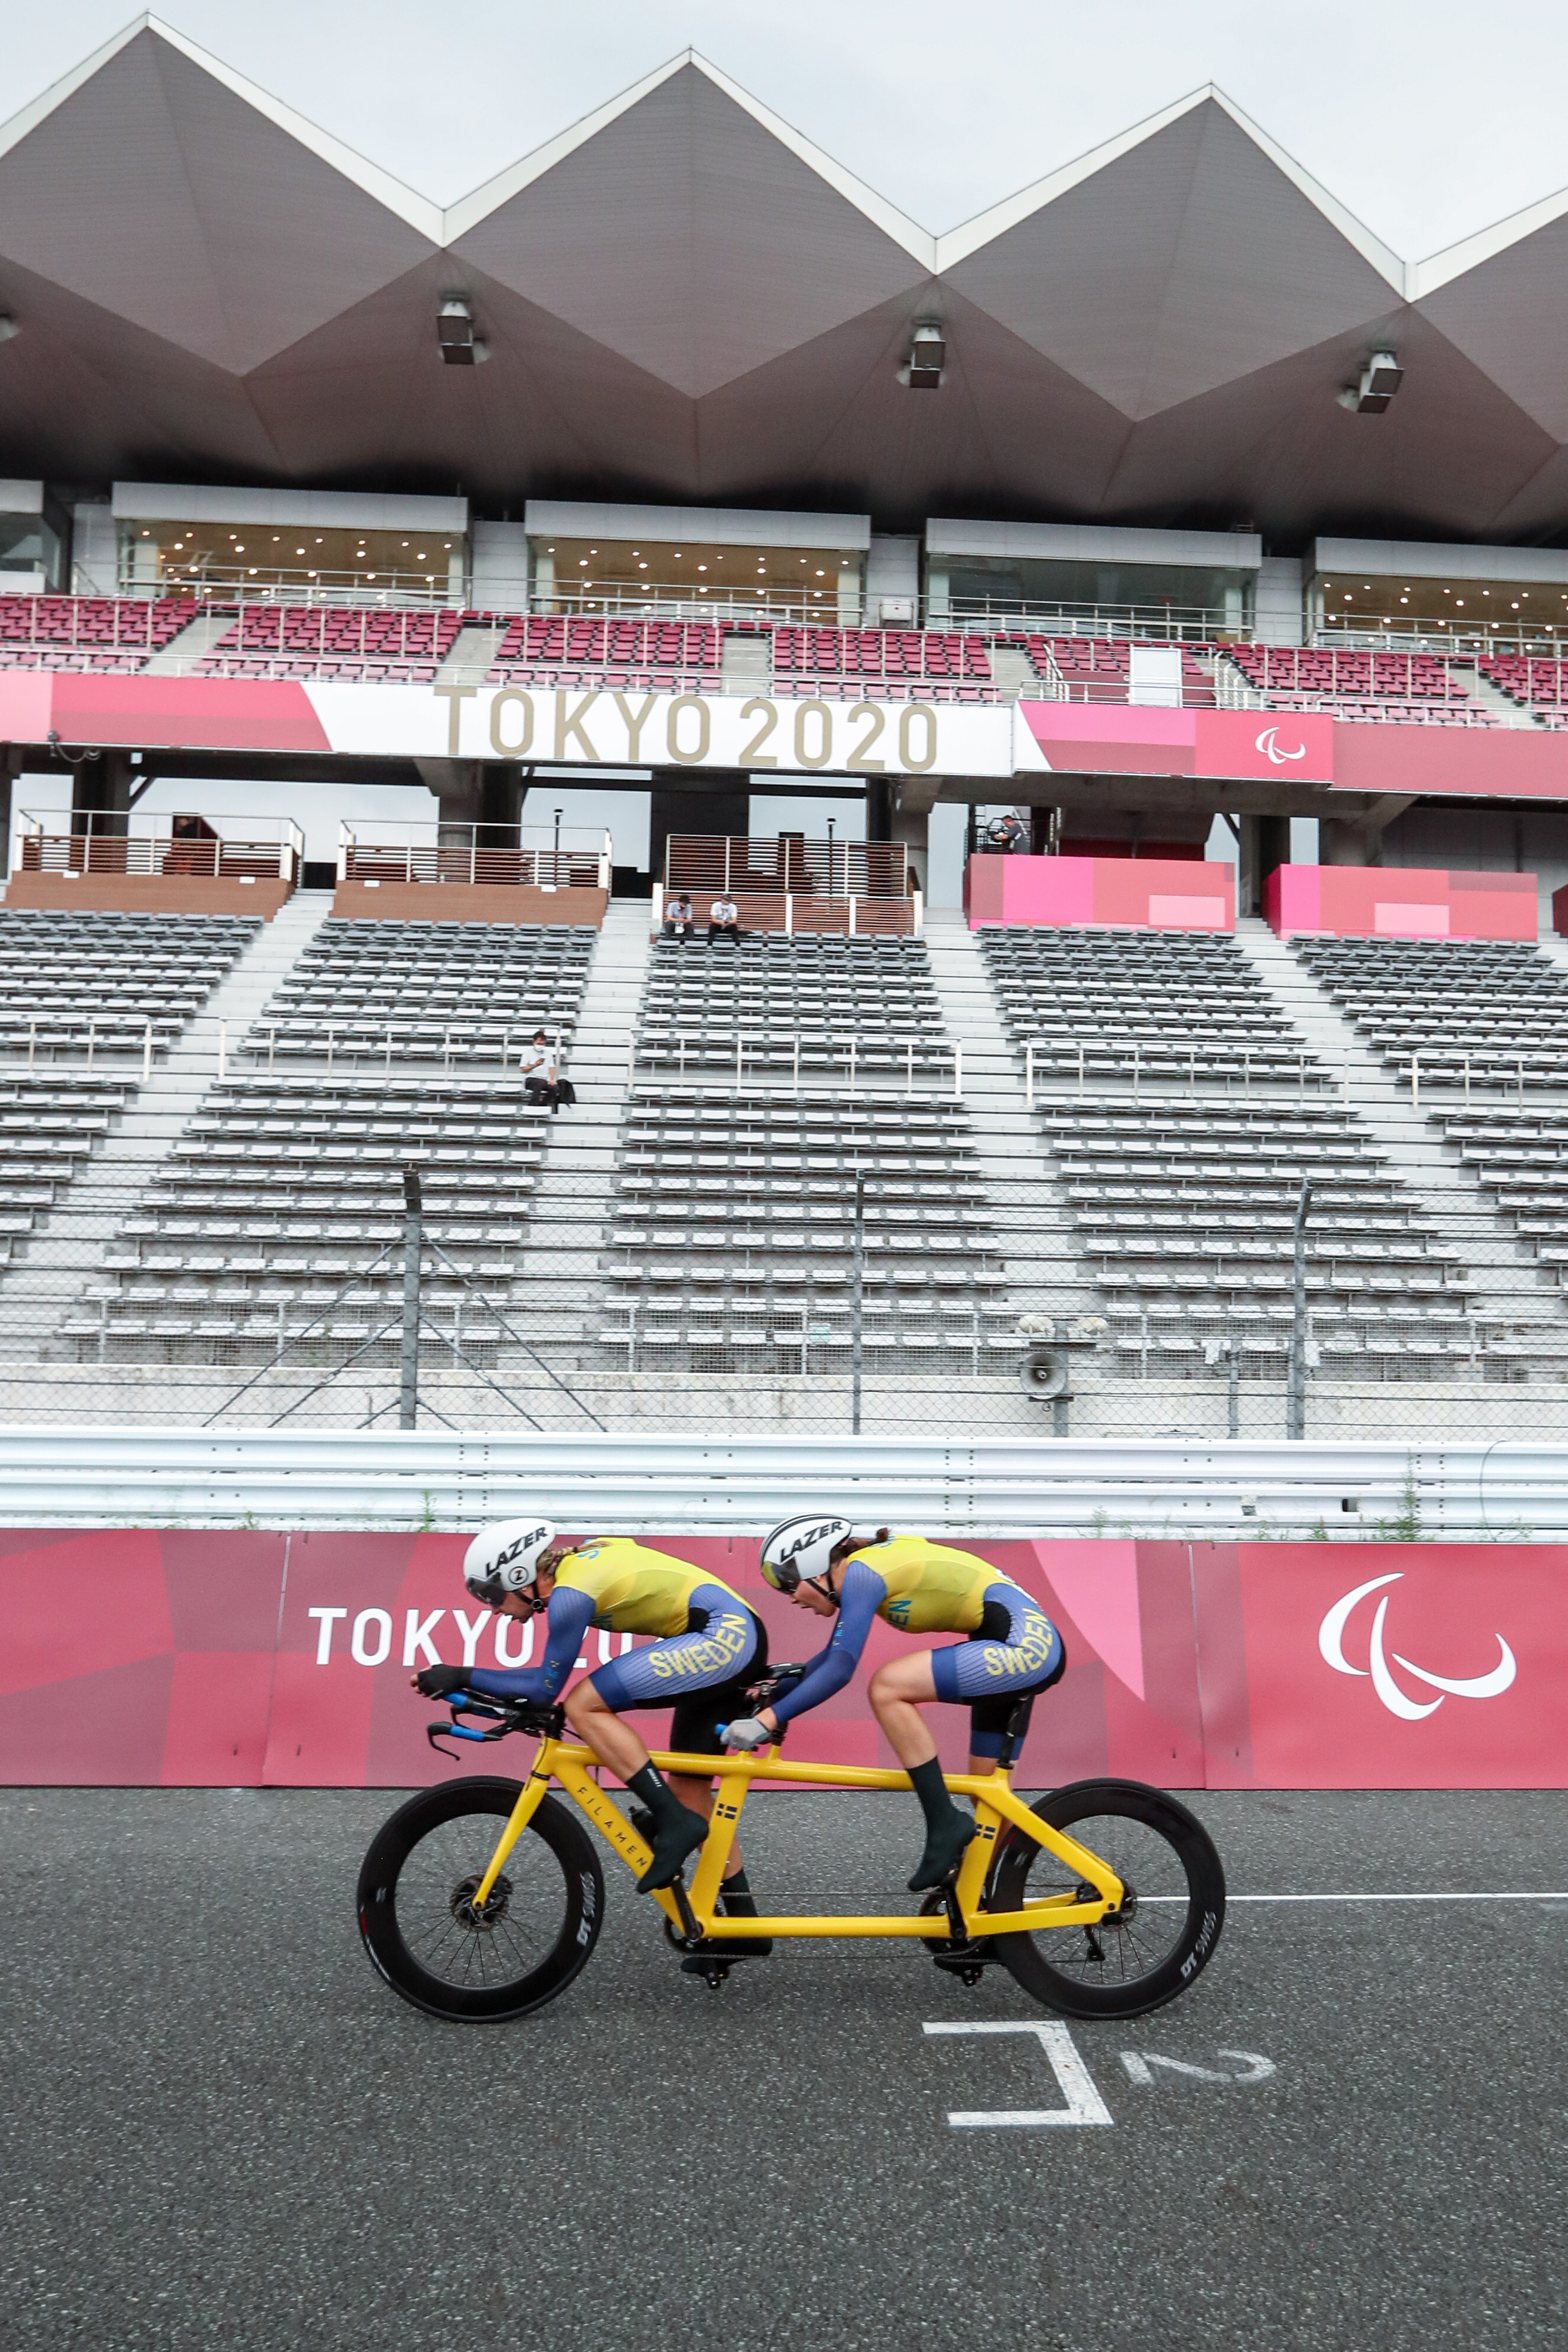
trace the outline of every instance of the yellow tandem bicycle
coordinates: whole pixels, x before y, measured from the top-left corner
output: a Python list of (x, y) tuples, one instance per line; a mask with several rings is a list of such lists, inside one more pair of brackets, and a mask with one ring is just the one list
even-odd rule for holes
[[(973, 1800), (977, 1829), (952, 1880), (910, 1914), (729, 1916), (718, 1909), (722, 1872), (749, 1790), (760, 1783), (806, 1783), (861, 1790), (909, 1790), (903, 1770), (784, 1760), (780, 1750), (718, 1756), (654, 1751), (659, 1771), (718, 1779), (712, 1822), (689, 1878), (655, 1895), (668, 1939), (716, 1989), (733, 1964), (715, 1945), (787, 1937), (907, 1938), (923, 1942), (939, 1968), (973, 1985), (994, 1962), (1041, 2003), (1074, 2018), (1130, 2018), (1157, 2008), (1186, 1990), (1213, 1956), (1224, 1923), (1225, 1881), (1219, 1856), (1200, 1822), (1169, 1794), (1133, 1781), (1102, 1778), (1063, 1786), (1028, 1804), (1011, 1787), (1011, 1765), (1028, 1717), (1019, 1709), (994, 1772), (946, 1775), (949, 1790)], [(429, 1740), (493, 1741), (519, 1732), (540, 1739), (528, 1778), (465, 1777), (418, 1792), (377, 1832), (362, 1866), (357, 1898), (360, 1932), (372, 1962), (392, 1989), (426, 2013), (456, 2022), (507, 2021), (537, 2011), (563, 1992), (591, 1958), (604, 1922), (605, 1883), (595, 1846), (568, 1807), (549, 1792), (553, 1782), (637, 1877), (649, 1866), (650, 1847), (595, 1775), (596, 1760), (588, 1748), (565, 1740), (562, 1707), (505, 1701), (455, 1693), (450, 1721), (428, 1726)], [(496, 1717), (483, 1730), (458, 1722), (459, 1715)]]

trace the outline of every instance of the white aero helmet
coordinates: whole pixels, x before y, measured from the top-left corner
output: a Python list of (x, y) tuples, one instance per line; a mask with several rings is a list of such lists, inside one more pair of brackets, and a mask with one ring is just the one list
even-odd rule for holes
[(547, 1518), (528, 1517), (500, 1523), (484, 1529), (473, 1538), (464, 1558), (464, 1581), (470, 1591), (492, 1606), (498, 1606), (509, 1592), (524, 1591), (535, 1583), (541, 1559), (556, 1540), (556, 1525)]
[(813, 1581), (826, 1575), (834, 1549), (855, 1533), (851, 1522), (841, 1517), (816, 1514), (794, 1517), (774, 1528), (763, 1540), (760, 1561), (763, 1576), (773, 1588), (786, 1594), (794, 1592), (802, 1581)]

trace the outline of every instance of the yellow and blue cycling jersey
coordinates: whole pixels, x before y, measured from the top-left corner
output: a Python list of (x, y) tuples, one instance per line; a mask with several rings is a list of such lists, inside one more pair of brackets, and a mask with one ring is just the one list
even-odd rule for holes
[(932, 1654), (932, 1677), (938, 1699), (972, 1704), (972, 1753), (994, 1755), (1000, 1748), (1002, 1726), (979, 1711), (986, 1703), (1047, 1685), (1059, 1676), (1066, 1661), (1059, 1633), (1036, 1601), (980, 1557), (912, 1535), (895, 1535), (850, 1554), (838, 1570), (839, 1612), (833, 1636), (795, 1687), (772, 1705), (780, 1725), (830, 1698), (851, 1680), (875, 1617), (911, 1633), (957, 1633), (968, 1638)]
[(589, 1628), (656, 1636), (651, 1646), (605, 1662), (591, 1676), (595, 1689), (612, 1708), (669, 1705), (728, 1683), (744, 1672), (759, 1655), (761, 1628), (742, 1599), (713, 1574), (625, 1538), (605, 1538), (584, 1544), (561, 1560), (547, 1608), (545, 1651), (540, 1665), (508, 1669), (477, 1669), (468, 1675), (469, 1685), (482, 1692), (548, 1704), (557, 1696), (578, 1659), (581, 1643)]

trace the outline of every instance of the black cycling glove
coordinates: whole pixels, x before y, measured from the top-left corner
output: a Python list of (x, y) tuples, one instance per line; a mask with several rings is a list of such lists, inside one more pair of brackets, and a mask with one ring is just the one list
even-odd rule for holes
[(416, 1677), (418, 1691), (427, 1698), (441, 1698), (466, 1685), (469, 1670), (457, 1666), (437, 1665), (423, 1669)]

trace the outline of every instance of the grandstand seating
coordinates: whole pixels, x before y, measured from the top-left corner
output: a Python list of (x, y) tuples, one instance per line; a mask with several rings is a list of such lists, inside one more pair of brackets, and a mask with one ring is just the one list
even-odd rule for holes
[(774, 934), (748, 938), (741, 950), (693, 950), (670, 940), (656, 943), (649, 967), (637, 1043), (638, 1062), (647, 1068), (679, 1072), (740, 1068), (755, 1078), (770, 1074), (848, 1072), (852, 1039), (857, 1076), (868, 1080), (952, 1069), (952, 1048), (942, 1042), (941, 1013), (923, 942), (913, 938), (788, 938)]
[(1521, 707), (1557, 706), (1568, 701), (1564, 680), (1565, 663), (1556, 658), (1501, 654), (1479, 656), (1476, 665), (1479, 673)]
[(985, 1349), (1011, 1331), (1015, 1315), (1000, 1300), (1006, 1278), (984, 1202), (963, 1107), (950, 1097), (688, 1087), (640, 1087), (626, 1118), (611, 1242), (605, 1323), (600, 1337), (632, 1369), (842, 1370), (847, 1368), (856, 1172), (863, 1174), (866, 1231), (865, 1341), (871, 1369), (900, 1354), (900, 1370), (986, 1364)]
[(1406, 702), (1463, 700), (1467, 698), (1443, 658), (1421, 653), (1399, 653), (1334, 647), (1294, 648), (1237, 644), (1226, 648), (1227, 656), (1249, 685), (1265, 691), (1319, 696), (1386, 698)]
[(0, 910), (0, 1055), (38, 1058), (143, 1055), (150, 1032), (153, 1054), (166, 1050), (262, 927), (258, 919), (225, 916), (45, 912), (4, 908)]
[(1416, 1055), (1421, 1083), (1458, 1084), (1469, 1083), (1534, 1088), (1568, 1084), (1568, 975), (1536, 948), (1523, 942), (1345, 939), (1299, 935), (1290, 941), (1293, 951), (1383, 1059), (1403, 1074)]
[(47, 1212), (96, 1150), (131, 1095), (131, 1082), (105, 1082), (96, 1076), (63, 1070), (42, 1076), (12, 1071), (0, 1078), (0, 1265), (17, 1255), (40, 1214)]
[(1034, 1048), (1029, 1058), (1037, 1084), (1066, 1078), (1162, 1085), (1218, 1082), (1239, 1090), (1271, 1079), (1313, 1091), (1326, 1080), (1300, 1042), (1283, 1034), (1258, 974), (1227, 937), (1196, 932), (1004, 927), (976, 934), (1005, 1022), (1017, 1045)]
[(364, 1346), (399, 1310), (401, 1255), (375, 1263), (402, 1233), (404, 1169), (421, 1169), (427, 1244), (441, 1245), (451, 1263), (427, 1249), (423, 1307), (476, 1364), (492, 1364), (501, 1334), (495, 1315), (514, 1277), (550, 1114), (526, 1102), (520, 1082), (492, 1071), (482, 1076), (368, 1078), (353, 1073), (237, 1077), (216, 1087), (103, 1261), (104, 1279), (87, 1287), (61, 1330), (79, 1360), (264, 1363), (289, 1339), (311, 1333), (289, 1361), (331, 1365), (359, 1350), (366, 1368), (395, 1360), (398, 1335)]
[(1457, 1150), (1460, 1162), (1504, 1215), (1543, 1268), (1550, 1270), (1562, 1288), (1568, 1267), (1568, 1112), (1494, 1105), (1483, 1109), (1443, 1111), (1438, 1119), (1446, 1141)]
[(498, 1061), (542, 1025), (553, 1038), (570, 1039), (597, 934), (592, 926), (328, 919), (253, 1026), (245, 1045), (252, 1056), (383, 1062), (434, 1059), (447, 1066)]
[(195, 619), (198, 607), (187, 599), (130, 600), (86, 597), (0, 595), (0, 667), (105, 671), (140, 669)]
[[(864, 1338), (868, 1370), (983, 1369), (1002, 1343), (1016, 1343), (964, 1106), (937, 1082), (910, 1092), (907, 1073), (949, 1057), (923, 941), (770, 940), (759, 953), (657, 946), (652, 956), (637, 1049), (639, 1066), (677, 1063), (676, 1024), (689, 1035), (688, 1066), (730, 1065), (730, 1083), (637, 1079), (628, 1108), (619, 1158), (601, 1341), (627, 1370), (845, 1371), (848, 1363), (855, 1191), (864, 1182), (866, 1251)], [(763, 1020), (826, 1037), (841, 1014), (867, 1038), (873, 1081), (828, 1085), (794, 1080), (791, 1041), (763, 1044)], [(750, 988), (758, 1023), (757, 1053), (784, 1081), (768, 1087), (733, 1076), (735, 1016)]]
[(988, 648), (980, 636), (957, 633), (813, 627), (775, 627), (771, 631), (773, 691), (781, 695), (799, 694), (971, 701), (994, 698), (994, 681)]
[(1227, 1346), (1249, 1377), (1282, 1374), (1290, 1322), (1295, 1213), (1303, 1176), (1313, 1182), (1305, 1271), (1310, 1325), (1323, 1369), (1378, 1377), (1451, 1375), (1479, 1345), (1466, 1274), (1339, 1098), (1314, 1057), (1285, 1028), (1233, 940), (1185, 933), (982, 933), (981, 950), (1009, 1032), (1020, 1048), (1032, 1040), (1040, 1128), (1111, 1325), (1119, 1369), (1139, 1376), (1213, 1372)]
[(486, 682), (568, 688), (581, 685), (647, 691), (693, 690), (717, 692), (720, 681), (720, 630), (714, 624), (557, 616), (512, 619), (495, 652)]
[(198, 663), (205, 675), (266, 677), (318, 677), (351, 682), (429, 684), (469, 616), (461, 613), (353, 607), (247, 605)]

